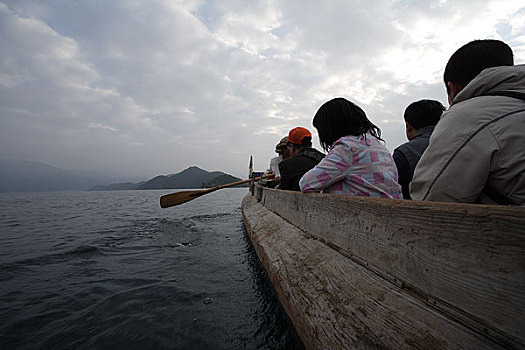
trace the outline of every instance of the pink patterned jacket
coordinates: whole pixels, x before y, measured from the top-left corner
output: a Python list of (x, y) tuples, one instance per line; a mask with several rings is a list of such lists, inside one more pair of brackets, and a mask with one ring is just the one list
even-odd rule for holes
[(299, 183), (302, 192), (320, 192), (382, 198), (402, 199), (401, 186), (397, 183), (398, 175), (396, 166), (390, 153), (383, 144), (368, 133), (364, 136), (345, 136), (336, 141), (332, 146), (330, 151), (322, 161), (312, 169), (303, 175)]

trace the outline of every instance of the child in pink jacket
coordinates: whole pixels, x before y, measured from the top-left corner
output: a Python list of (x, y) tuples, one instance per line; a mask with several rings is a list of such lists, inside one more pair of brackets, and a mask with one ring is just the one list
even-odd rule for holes
[(323, 160), (311, 170), (304, 174), (299, 183), (302, 192), (320, 192), (382, 198), (402, 199), (401, 187), (398, 183), (397, 168), (390, 153), (382, 143), (380, 129), (371, 122), (361, 108), (344, 98), (335, 98), (322, 105), (317, 112), (313, 120), (313, 126), (317, 129), (322, 147), (329, 152)]

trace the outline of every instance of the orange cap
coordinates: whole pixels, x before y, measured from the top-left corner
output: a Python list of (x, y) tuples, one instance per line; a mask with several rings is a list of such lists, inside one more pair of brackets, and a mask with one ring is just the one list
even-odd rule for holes
[(304, 137), (312, 137), (312, 134), (305, 128), (301, 127), (296, 127), (289, 132), (288, 141), (294, 144), (298, 144), (300, 145)]

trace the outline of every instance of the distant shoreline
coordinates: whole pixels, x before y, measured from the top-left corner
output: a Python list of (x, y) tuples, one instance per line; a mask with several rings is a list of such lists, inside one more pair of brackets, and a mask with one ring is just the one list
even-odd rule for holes
[(163, 189), (199, 189), (218, 186), (242, 180), (241, 179), (220, 171), (210, 172), (193, 166), (175, 174), (157, 176), (151, 179), (137, 182), (140, 178), (128, 178), (111, 176), (95, 175), (80, 171), (61, 169), (44, 163), (28, 161), (0, 159), (0, 193), (49, 192), (97, 191), (132, 190)]

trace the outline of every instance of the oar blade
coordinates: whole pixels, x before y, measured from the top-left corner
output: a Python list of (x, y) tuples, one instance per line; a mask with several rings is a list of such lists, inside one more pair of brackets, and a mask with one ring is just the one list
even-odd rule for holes
[(161, 208), (167, 208), (173, 206), (179, 205), (192, 200), (200, 196), (207, 191), (182, 191), (174, 193), (165, 195), (160, 198), (160, 204)]

